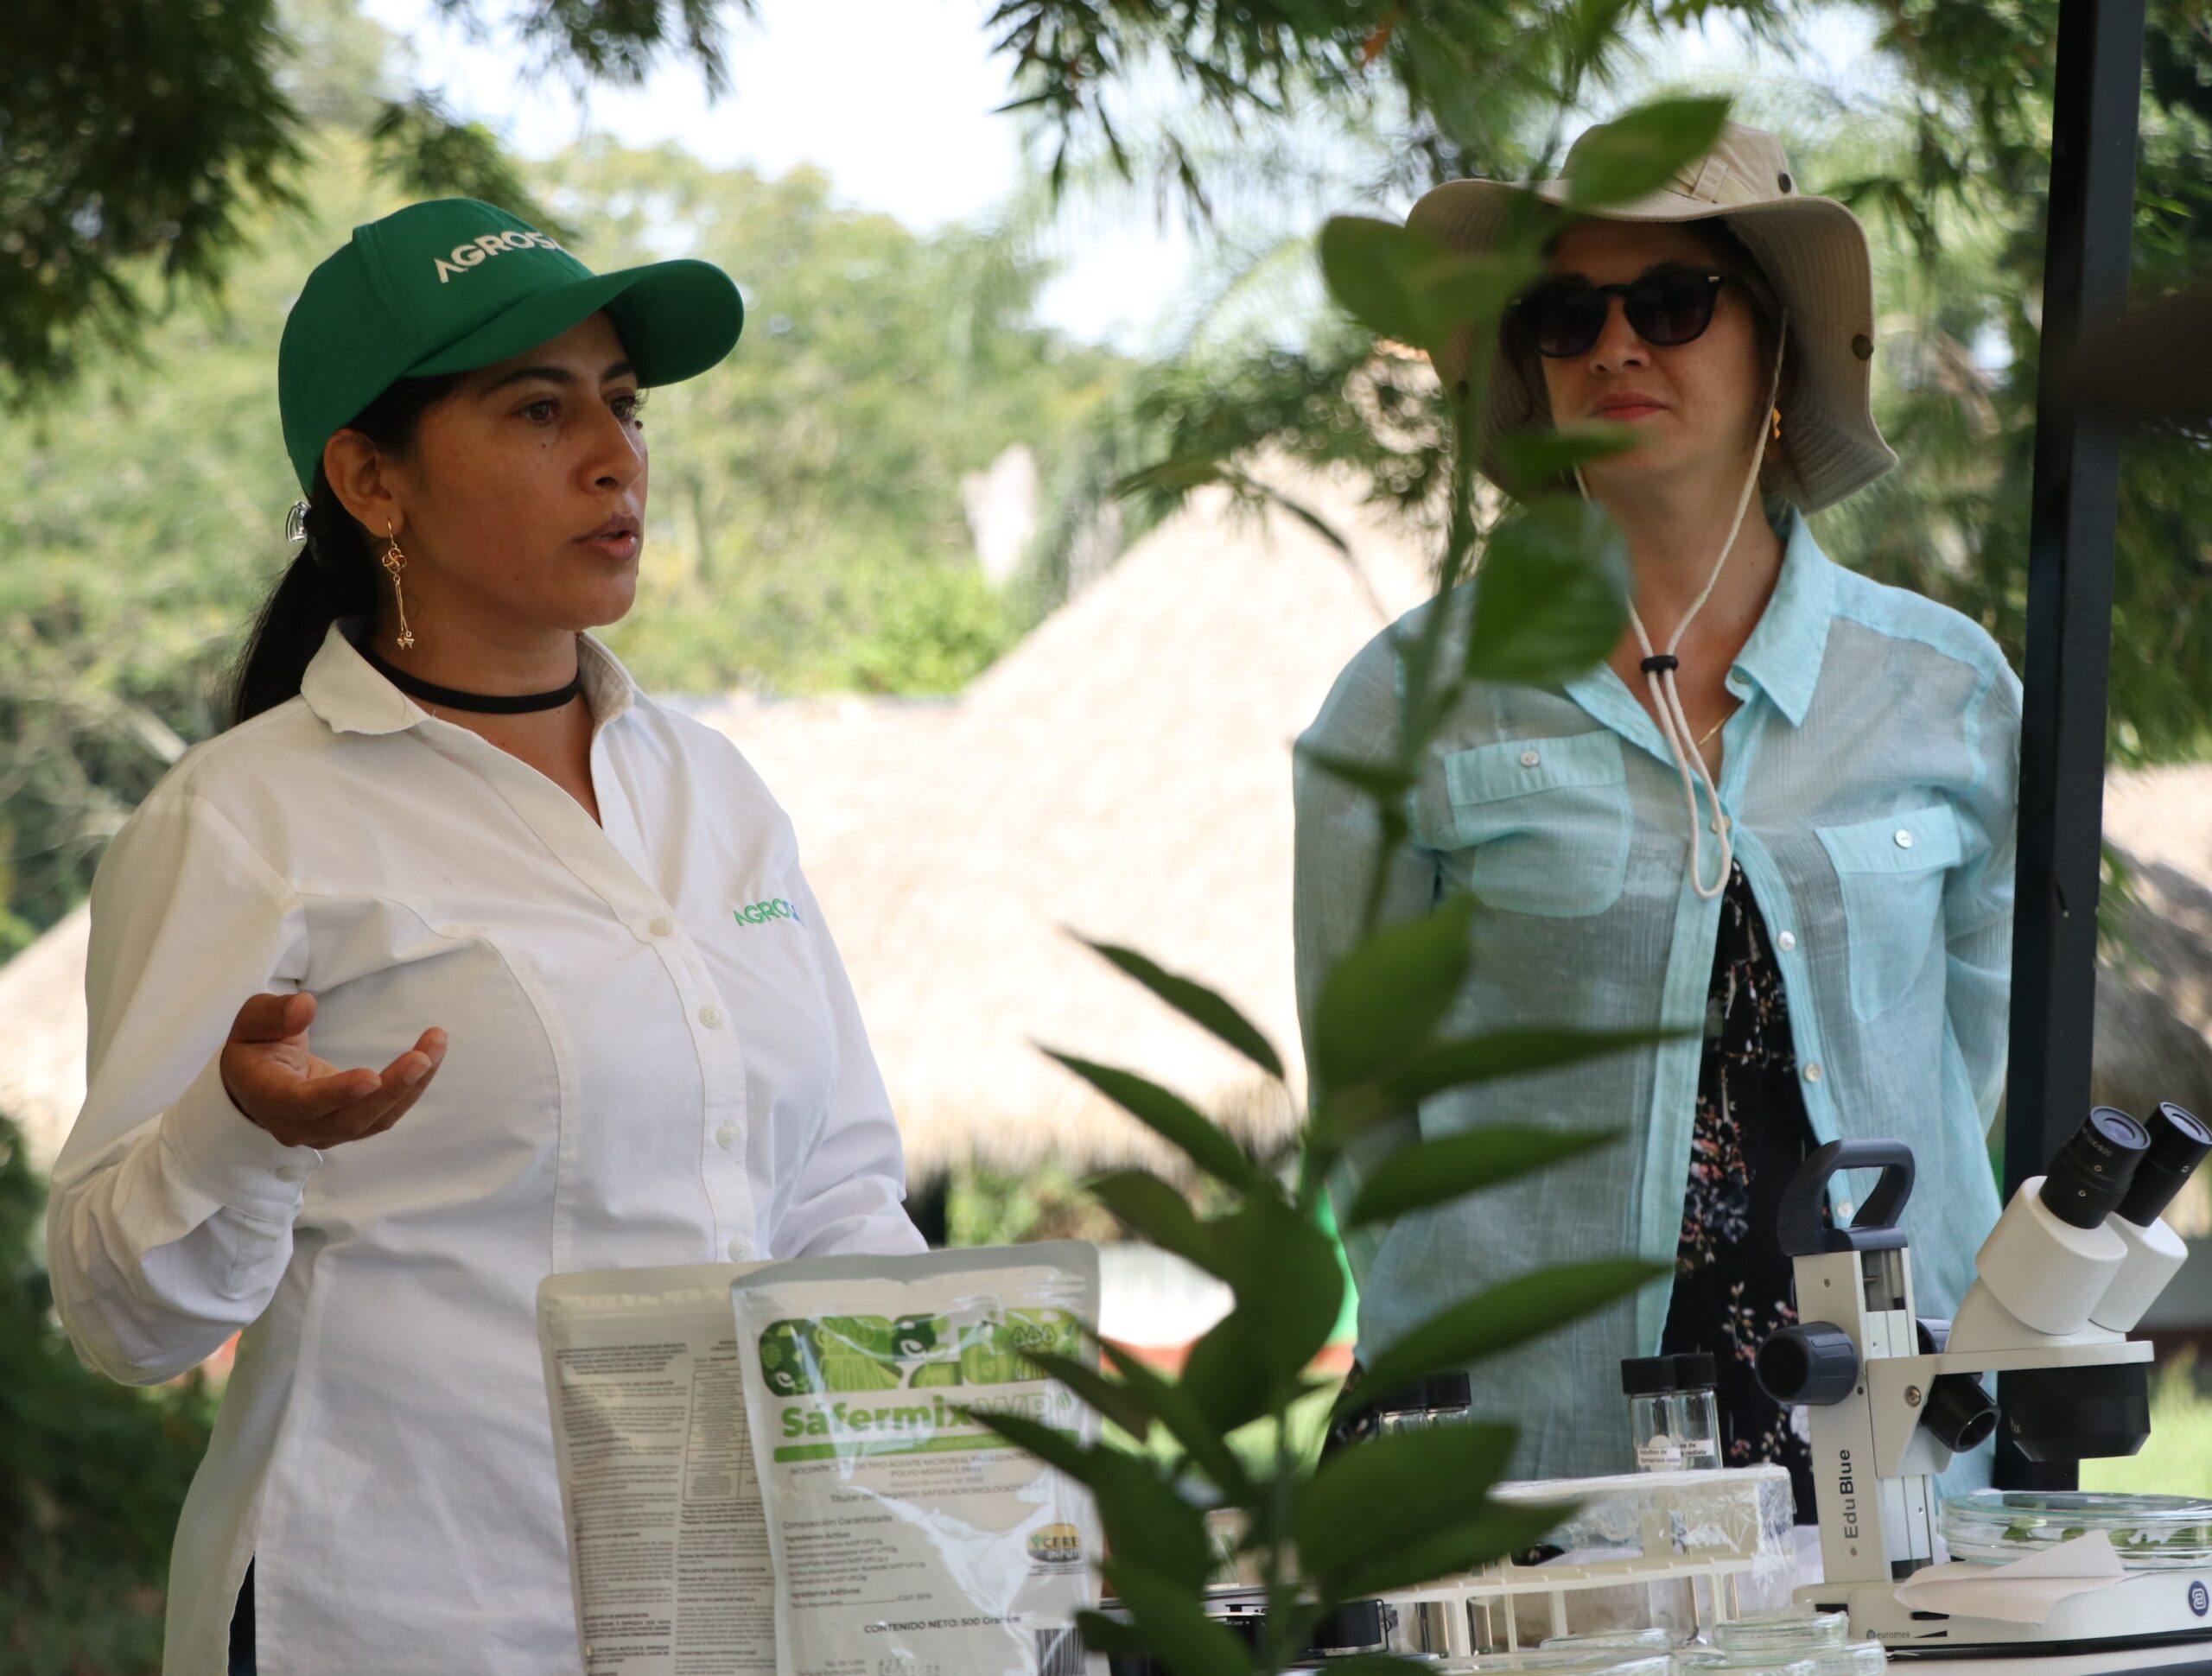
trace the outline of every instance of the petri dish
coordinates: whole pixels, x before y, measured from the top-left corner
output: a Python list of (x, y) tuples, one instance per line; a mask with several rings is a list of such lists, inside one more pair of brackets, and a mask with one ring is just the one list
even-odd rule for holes
[(1814, 1660), (1820, 1676), (1883, 1676), (1889, 1665), (1885, 1647), (1878, 1641), (1867, 1641), (1852, 1643), (1819, 1654)]
[(1510, 1676), (1516, 1673), (1541, 1676), (1671, 1676), (1671, 1660), (1664, 1654), (1641, 1655), (1636, 1647), (1586, 1646), (1548, 1647), (1510, 1652), (1479, 1653), (1452, 1658), (1438, 1667), (1446, 1676)]
[(1845, 1614), (1811, 1612), (1798, 1609), (1743, 1618), (1715, 1625), (1711, 1633), (1714, 1647), (1732, 1659), (1737, 1654), (1782, 1654), (1803, 1659), (1843, 1647), (1848, 1640), (1848, 1622)]
[(1551, 1637), (1542, 1641), (1541, 1649), (1641, 1650), (1662, 1655), (1671, 1652), (1675, 1641), (1669, 1631), (1660, 1628), (1631, 1629), (1624, 1628), (1591, 1631)]
[(2140, 1494), (2018, 1490), (1980, 1490), (1944, 1501), (1940, 1519), (1942, 1532), (1954, 1559), (2001, 1565), (2032, 1556), (2058, 1544), (2099, 1530), (2107, 1534), (2126, 1570), (2190, 1569), (2212, 1565), (2212, 1498)]

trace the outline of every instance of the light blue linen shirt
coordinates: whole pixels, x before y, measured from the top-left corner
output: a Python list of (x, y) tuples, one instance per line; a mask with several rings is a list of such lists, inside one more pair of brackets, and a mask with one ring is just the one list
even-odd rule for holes
[[(1999, 1209), (1984, 1139), (2001, 1093), (2006, 1051), (2019, 684), (1987, 634), (1949, 608), (1838, 568), (1793, 511), (1777, 590), (1726, 680), (1742, 706), (1726, 724), (1719, 791), (1785, 982), (1802, 1091), (1816, 1140), (1897, 1138), (1914, 1146), (1918, 1181), (1906, 1212), (1920, 1314), (1949, 1317), (1972, 1279), (1972, 1257)], [(1689, 822), (1676, 769), (1655, 722), (1608, 666), (1554, 689), (1487, 684), (1471, 690), (1431, 743), (1409, 803), (1413, 837), (1389, 869), (1386, 919), (1410, 918), (1462, 887), (1479, 898), (1474, 970), (1446, 1025), (1456, 1032), (1535, 1025), (1688, 1032), (1662, 1046), (1435, 1096), (1376, 1133), (1333, 1187), (1339, 1202), (1377, 1157), (1413, 1140), (1500, 1120), (1623, 1129), (1619, 1145), (1351, 1240), (1364, 1358), (1440, 1308), (1519, 1271), (1629, 1253), (1671, 1266), (1678, 1248), (1719, 902), (1699, 898), (1689, 881)], [(1633, 1466), (1618, 1362), (1658, 1350), (1670, 1300), (1666, 1283), (1475, 1369), (1478, 1413), (1520, 1421), (1517, 1476), (1624, 1471)], [(1300, 759), (1296, 773), (1295, 942), (1300, 1013), (1307, 1024), (1323, 976), (1356, 936), (1377, 840), (1371, 804)], [(1393, 644), (1433, 604), (1376, 638), (1347, 665), (1300, 746), (1370, 761), (1395, 755), (1401, 676)], [(1946, 1476), (1947, 1492), (1987, 1480), (1986, 1449)], [(1839, 1177), (1832, 1209), (1846, 1221), (1872, 1181)]]

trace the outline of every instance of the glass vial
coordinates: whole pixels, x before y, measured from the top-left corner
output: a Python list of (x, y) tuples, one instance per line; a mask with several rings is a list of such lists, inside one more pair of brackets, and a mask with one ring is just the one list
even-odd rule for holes
[(1638, 1470), (1650, 1472), (1718, 1469), (1720, 1465), (1714, 1360), (1708, 1352), (1627, 1359), (1621, 1363), (1623, 1388), (1630, 1401), (1631, 1438)]

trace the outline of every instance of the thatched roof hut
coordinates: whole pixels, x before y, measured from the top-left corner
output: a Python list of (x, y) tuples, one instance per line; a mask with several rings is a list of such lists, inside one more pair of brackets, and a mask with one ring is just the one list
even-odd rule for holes
[(791, 809), (810, 875), (850, 968), (918, 1178), (975, 1157), (1015, 1167), (1052, 1156), (1080, 1165), (1157, 1157), (1146, 1133), (1037, 1051), (1038, 1041), (1144, 1070), (1262, 1140), (1286, 1133), (1293, 1105), (1249, 1066), (1113, 971), (1068, 934), (1127, 943), (1224, 991), (1295, 1061), (1298, 1055), (1290, 955), (1291, 745), (1352, 652), (1422, 594), (1423, 549), (1360, 513), (1351, 496), (1308, 481), (1297, 492), (1349, 538), (1347, 557), (1293, 515), (1242, 511), (1211, 494), (1136, 544), (1114, 568), (950, 704), (892, 711), (895, 746), (868, 739), (855, 700), (814, 705), (737, 702), (698, 714), (737, 740)]

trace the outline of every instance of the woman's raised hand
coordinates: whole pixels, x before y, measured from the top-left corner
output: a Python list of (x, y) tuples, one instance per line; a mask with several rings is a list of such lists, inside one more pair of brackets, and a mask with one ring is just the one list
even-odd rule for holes
[(429, 1084), (447, 1053), (446, 1032), (434, 1026), (379, 1073), (365, 1068), (343, 1071), (310, 1052), (307, 1032), (317, 1006), (311, 993), (259, 994), (247, 1000), (237, 1015), (220, 1057), (220, 1076), (231, 1100), (244, 1115), (283, 1144), (324, 1149), (380, 1133), (397, 1123)]

